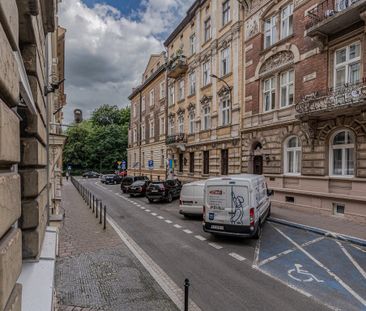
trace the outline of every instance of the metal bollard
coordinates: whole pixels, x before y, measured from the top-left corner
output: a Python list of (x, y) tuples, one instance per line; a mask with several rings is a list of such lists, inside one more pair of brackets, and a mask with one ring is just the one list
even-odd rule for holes
[(93, 197), (93, 202), (92, 207), (92, 211), (94, 214), (95, 201), (94, 194)]
[(100, 215), (99, 224), (102, 224), (102, 208), (103, 210), (102, 200), (100, 203)]
[(190, 283), (188, 279), (185, 279), (184, 284), (184, 311), (188, 311), (189, 294), (189, 289)]
[(106, 230), (106, 205), (104, 205), (104, 220), (103, 229)]
[(89, 208), (91, 208), (92, 202), (92, 195), (90, 191), (89, 196)]
[[(96, 212), (95, 217), (98, 218), (98, 204), (99, 206), (98, 201), (97, 199)], [(101, 199), (100, 202), (101, 203), (102, 203)]]

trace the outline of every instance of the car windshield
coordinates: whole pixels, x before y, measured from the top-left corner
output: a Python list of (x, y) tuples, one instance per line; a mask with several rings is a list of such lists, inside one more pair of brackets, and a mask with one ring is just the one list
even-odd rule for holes
[(131, 185), (134, 186), (141, 186), (145, 184), (145, 182), (143, 181), (136, 181)]

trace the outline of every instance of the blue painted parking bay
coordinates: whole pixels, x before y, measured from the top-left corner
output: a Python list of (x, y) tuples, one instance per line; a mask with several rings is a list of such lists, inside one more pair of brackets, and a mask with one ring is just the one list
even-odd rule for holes
[(264, 227), (263, 233), (259, 242), (259, 249), (254, 264), (256, 268), (265, 273), (317, 300), (333, 309), (352, 311), (366, 310), (366, 249), (346, 242), (342, 242), (310, 232), (277, 224), (267, 222)]

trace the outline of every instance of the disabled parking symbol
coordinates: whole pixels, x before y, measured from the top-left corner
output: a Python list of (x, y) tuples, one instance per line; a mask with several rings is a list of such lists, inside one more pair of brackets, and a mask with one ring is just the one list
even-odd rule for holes
[(325, 282), (324, 281), (319, 279), (309, 272), (306, 270), (302, 268), (304, 267), (300, 264), (295, 264), (295, 268), (288, 270), (288, 276), (295, 280), (299, 282), (311, 282), (315, 281), (319, 283)]

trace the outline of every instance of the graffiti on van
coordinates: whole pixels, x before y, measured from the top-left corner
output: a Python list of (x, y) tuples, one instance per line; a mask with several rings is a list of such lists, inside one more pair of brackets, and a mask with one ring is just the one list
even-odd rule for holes
[(230, 220), (231, 224), (236, 224), (238, 225), (243, 224), (243, 216), (244, 212), (245, 200), (243, 196), (239, 195), (236, 196), (233, 190), (232, 192), (232, 207), (231, 216)]

